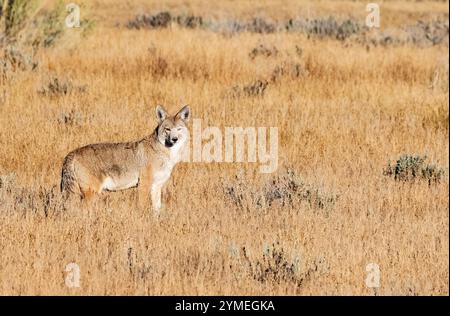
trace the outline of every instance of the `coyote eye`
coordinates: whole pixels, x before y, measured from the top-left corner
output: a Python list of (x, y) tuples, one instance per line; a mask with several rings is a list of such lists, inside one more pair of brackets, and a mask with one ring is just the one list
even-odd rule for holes
[(183, 128), (179, 127), (178, 126), (177, 131), (181, 131), (182, 129)]
[(165, 130), (164, 128), (165, 132), (168, 132), (166, 133), (170, 132), (170, 128), (165, 128)]

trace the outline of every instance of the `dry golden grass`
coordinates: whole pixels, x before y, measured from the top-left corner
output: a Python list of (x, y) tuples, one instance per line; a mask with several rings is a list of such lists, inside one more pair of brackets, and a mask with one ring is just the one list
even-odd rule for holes
[[(282, 17), (310, 8), (318, 14), (365, 16), (365, 2), (343, 1), (290, 1), (286, 6), (277, 1), (252, 2), (248, 1), (194, 2), (189, 5), (180, 0), (165, 3), (137, 1), (132, 5), (118, 0), (105, 5), (100, 1), (93, 2), (88, 9), (98, 21), (92, 33), (83, 39), (70, 30), (55, 47), (39, 51), (37, 71), (16, 72), (10, 79), (0, 81), (0, 174), (3, 180), (0, 190), (0, 294), (77, 295), (83, 294), (220, 295), (320, 295), (347, 294), (370, 295), (448, 295), (449, 261), (448, 169), (449, 165), (448, 118), (448, 46), (441, 45), (425, 48), (408, 45), (367, 48), (354, 42), (342, 42), (330, 39), (309, 39), (298, 33), (253, 34), (241, 33), (231, 37), (205, 30), (193, 30), (176, 27), (153, 30), (132, 30), (115, 26), (115, 22), (123, 23), (138, 13), (162, 10), (187, 10), (199, 15), (220, 14), (245, 17), (258, 13)], [(163, 194), (167, 213), (160, 221), (135, 209), (135, 190), (104, 195), (87, 210), (74, 205), (63, 212), (58, 189), (62, 158), (72, 149), (89, 143), (134, 140), (151, 132), (155, 126), (154, 105), (164, 103), (172, 112), (184, 104), (191, 104), (194, 117), (211, 126), (277, 126), (279, 130), (279, 168), (275, 175), (259, 175), (257, 164), (218, 164), (184, 163), (177, 166)], [(277, 203), (263, 209), (251, 203), (248, 209), (237, 207), (226, 193), (226, 188), (235, 185), (234, 175), (241, 173), (250, 190), (256, 190), (289, 167), (307, 184), (325, 194), (338, 196), (336, 202), (324, 209), (300, 200), (284, 205)], [(425, 181), (399, 182), (382, 175), (388, 160), (394, 160), (404, 153), (428, 154), (429, 160), (445, 168), (445, 175), (440, 183), (429, 185)], [(448, 3), (385, 1), (386, 22), (414, 24), (418, 18), (448, 13)], [(285, 76), (269, 84), (263, 96), (227, 97), (231, 87), (269, 78), (278, 65), (300, 64), (305, 73), (298, 77)], [(262, 278), (255, 269), (267, 246), (280, 243), (274, 248), (283, 252), (280, 269)], [(65, 95), (47, 96), (37, 92), (55, 77), (84, 88)], [(377, 290), (366, 287), (366, 264), (378, 263), (381, 270), (381, 285)], [(80, 265), (81, 288), (67, 288), (65, 266), (72, 262)], [(277, 47), (277, 56), (249, 58), (250, 51), (260, 44)], [(283, 270), (283, 261), (296, 267), (293, 272)], [(303, 55), (296, 54), (296, 46), (302, 47)], [(435, 81), (436, 72), (445, 73)]]

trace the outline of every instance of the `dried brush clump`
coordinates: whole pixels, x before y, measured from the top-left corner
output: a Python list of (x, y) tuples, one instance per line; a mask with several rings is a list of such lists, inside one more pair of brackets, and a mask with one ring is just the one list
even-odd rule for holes
[(261, 258), (259, 258), (252, 260), (248, 255), (245, 247), (242, 248), (243, 257), (247, 265), (248, 270), (252, 278), (261, 283), (272, 282), (278, 284), (285, 282), (294, 284), (296, 288), (300, 288), (302, 284), (303, 279), (298, 272), (298, 266), (299, 262), (296, 260), (289, 260), (284, 249), (279, 247), (279, 244), (274, 244), (272, 248), (264, 252)]
[[(329, 269), (324, 258), (317, 258), (307, 265), (303, 262), (300, 262), (299, 256), (290, 256), (288, 252), (281, 246), (279, 241), (265, 248), (261, 256), (250, 256), (246, 248), (242, 247), (242, 254), (243, 260), (240, 261), (241, 265), (243, 263), (248, 274), (255, 280), (263, 284), (288, 284), (293, 286), (296, 293), (300, 293), (303, 284), (319, 274), (327, 273)], [(300, 264), (304, 265), (303, 269)]]
[(42, 3), (35, 0), (8, 0), (3, 4), (0, 0), (0, 30), (4, 35), (0, 40), (0, 45), (9, 45), (13, 43), (20, 43), (31, 46), (36, 49), (40, 47), (48, 47), (54, 45), (57, 40), (61, 37), (65, 30), (64, 20), (66, 16), (66, 12), (64, 2), (60, 1), (50, 8), (42, 9)]
[(254, 17), (247, 21), (231, 20), (206, 19), (200, 16), (186, 15), (174, 15), (169, 12), (165, 11), (154, 14), (142, 14), (138, 15), (127, 23), (127, 27), (133, 29), (152, 28), (164, 28), (169, 26), (172, 22), (177, 24), (182, 27), (191, 28), (202, 28), (228, 34), (232, 34), (244, 32), (263, 34), (268, 34), (281, 31), (301, 31), (311, 35), (334, 37), (338, 39), (344, 39), (352, 34), (357, 33), (361, 30), (361, 26), (353, 20), (348, 19), (341, 22), (333, 17), (314, 19), (294, 18), (287, 21), (276, 22), (271, 20), (260, 17)]
[(449, 22), (441, 19), (430, 21), (419, 21), (415, 24), (396, 29), (390, 29), (380, 32), (372, 33), (364, 32), (357, 38), (357, 42), (367, 45), (378, 46), (398, 46), (408, 44), (412, 44), (418, 47), (428, 47), (442, 44), (448, 46), (449, 34)]
[(273, 57), (277, 56), (279, 52), (277, 48), (274, 46), (268, 46), (261, 44), (254, 48), (253, 48), (249, 54), (250, 59), (254, 60), (255, 58), (260, 56), (267, 57)]
[[(409, 43), (419, 46), (429, 46), (441, 44), (448, 44), (449, 30), (448, 20), (438, 19), (431, 21), (418, 21), (415, 25), (411, 25), (398, 29), (393, 29), (381, 32), (369, 32), (369, 28), (359, 21), (352, 18), (339, 18), (332, 16), (312, 18), (296, 17), (283, 21), (274, 21), (258, 17), (253, 18), (247, 21), (235, 20), (221, 20), (192, 15), (174, 15), (169, 12), (165, 11), (154, 14), (141, 14), (128, 22), (127, 27), (133, 29), (142, 29), (167, 28), (172, 22), (184, 28), (201, 28), (224, 34), (231, 35), (244, 32), (263, 34), (268, 34), (278, 32), (296, 32), (305, 33), (308, 37), (325, 38), (332, 38), (340, 41), (344, 41), (350, 38), (354, 38), (356, 42), (366, 45), (384, 46), (389, 45), (398, 45)], [(273, 55), (274, 51), (270, 52), (266, 49), (259, 47), (250, 53), (250, 58), (254, 59), (257, 55)]]
[(262, 96), (264, 93), (269, 83), (265, 80), (256, 80), (256, 81), (250, 84), (246, 85), (242, 88), (243, 94), (250, 97), (253, 96)]
[[(131, 245), (126, 248), (126, 263), (129, 272), (135, 282), (145, 281), (148, 278), (153, 274), (157, 273), (156, 269), (150, 264), (149, 260), (142, 256), (139, 256), (139, 251), (136, 251)], [(164, 276), (164, 272), (162, 275)]]
[(13, 213), (26, 214), (30, 212), (48, 217), (50, 213), (59, 213), (63, 206), (63, 200), (60, 198), (59, 189), (56, 185), (49, 187), (40, 186), (36, 189), (21, 186), (18, 182), (15, 174), (9, 174), (7, 175), (0, 175), (0, 204), (4, 206), (3, 210)]
[(424, 163), (428, 156), (414, 155), (408, 154), (404, 154), (396, 161), (396, 163), (391, 165), (391, 162), (388, 162), (388, 166), (384, 169), (383, 174), (387, 176), (392, 177), (398, 181), (409, 181), (424, 180), (429, 183), (427, 184), (438, 183), (444, 175), (444, 169), (434, 164)]
[(226, 96), (231, 98), (250, 97), (262, 97), (267, 88), (269, 84), (268, 80), (264, 80), (258, 79), (258, 80), (242, 86), (238, 85), (233, 86), (226, 94)]
[(87, 85), (78, 85), (80, 86), (75, 85), (68, 79), (60, 79), (56, 77), (52, 77), (42, 88), (38, 89), (38, 93), (45, 96), (51, 97), (67, 95), (74, 93), (83, 93), (87, 91)]
[(254, 81), (244, 85), (235, 85), (225, 92), (224, 96), (228, 98), (255, 97), (263, 97), (266, 91), (270, 84), (277, 83), (284, 79), (294, 80), (308, 76), (309, 72), (303, 65), (297, 62), (288, 61), (284, 61), (279, 64), (275, 66), (270, 75), (264, 78), (258, 79)]
[(415, 44), (419, 46), (428, 46), (437, 45), (442, 43), (448, 45), (449, 33), (449, 22), (447, 16), (447, 20), (437, 20), (425, 22), (426, 21), (418, 21), (416, 25), (410, 26), (405, 29), (408, 34), (407, 41)]
[[(11, 79), (16, 72), (34, 70), (38, 67), (38, 63), (35, 58), (37, 52), (42, 48), (47, 48), (53, 46), (62, 36), (66, 28), (64, 24), (64, 19), (66, 16), (66, 12), (64, 3), (60, 1), (54, 6), (48, 9), (40, 9), (41, 2), (34, 0), (16, 0), (0, 1), (0, 77), (3, 79)], [(87, 27), (91, 28), (93, 23), (85, 17), (82, 24), (83, 32)]]
[(256, 17), (247, 22), (242, 23), (241, 31), (256, 33), (262, 34), (273, 33), (277, 30), (277, 26), (275, 23), (271, 22), (259, 17)]
[(206, 19), (200, 16), (184, 15), (174, 15), (166, 11), (153, 14), (142, 14), (137, 16), (127, 23), (127, 27), (136, 29), (149, 28), (162, 28), (170, 26), (170, 23), (175, 23), (182, 27), (191, 28), (202, 28), (228, 34), (232, 34), (244, 32), (263, 34), (268, 34), (283, 31), (288, 31), (303, 32), (311, 36), (326, 37), (332, 37), (339, 40), (343, 40), (354, 34), (360, 33), (363, 28), (358, 22), (352, 19), (346, 19), (341, 21), (332, 16), (324, 18), (311, 19), (300, 17), (290, 19), (286, 21), (277, 22), (259, 17), (255, 17), (247, 21), (231, 20), (222, 20)]
[(311, 19), (301, 17), (292, 19), (287, 22), (284, 27), (288, 31), (299, 31), (305, 33), (309, 36), (315, 36), (321, 38), (328, 37), (340, 40), (344, 40), (353, 35), (361, 33), (364, 28), (358, 21), (351, 19), (345, 19), (341, 21), (331, 15), (330, 17)]
[(203, 18), (199, 16), (185, 15), (173, 15), (169, 12), (165, 11), (154, 14), (142, 14), (138, 15), (127, 23), (127, 27), (131, 29), (144, 29), (164, 28), (169, 27), (171, 23), (175, 23), (182, 27), (189, 28), (195, 28), (204, 26)]
[(16, 72), (21, 71), (35, 70), (38, 66), (38, 62), (34, 59), (33, 55), (25, 52), (25, 50), (21, 49), (16, 45), (9, 45), (4, 47), (2, 52), (0, 54), (0, 73), (3, 78), (9, 78), (12, 74)]
[(305, 202), (313, 209), (329, 210), (334, 205), (338, 198), (338, 195), (323, 192), (322, 190), (306, 183), (297, 176), (293, 170), (288, 169), (285, 171), (275, 176), (261, 187), (257, 188), (247, 183), (241, 178), (237, 176), (234, 183), (225, 187), (225, 193), (231, 202), (240, 209), (249, 211), (254, 208), (259, 209), (266, 209), (272, 207), (275, 203), (279, 203), (283, 207), (298, 205), (298, 203)]
[[(62, 37), (66, 29), (64, 22), (64, 18), (66, 17), (66, 11), (63, 2), (59, 2), (52, 10), (45, 11), (34, 19), (31, 24), (33, 26), (27, 35), (27, 41), (29, 41), (33, 47), (37, 48), (42, 47), (48, 48), (56, 44), (58, 40)], [(84, 28), (84, 22), (83, 25)]]
[(172, 20), (172, 15), (168, 12), (160, 12), (154, 15), (147, 14), (143, 14), (137, 15), (134, 19), (129, 21), (127, 25), (128, 28), (140, 29), (145, 28), (161, 28), (168, 27)]
[(179, 15), (174, 18), (177, 24), (183, 27), (192, 29), (201, 27), (204, 23), (203, 24), (203, 19), (201, 16), (183, 15)]
[(78, 126), (80, 126), (88, 120), (80, 112), (74, 109), (72, 109), (69, 111), (61, 112), (57, 119), (58, 124), (69, 127)]
[(294, 80), (308, 75), (308, 71), (301, 64), (297, 62), (295, 62), (285, 61), (275, 67), (272, 72), (270, 78), (270, 82), (276, 82), (282, 79), (283, 78), (289, 78)]
[(18, 32), (20, 32), (26, 23), (28, 14), (32, 9), (35, 4), (34, 1), (24, 0), (0, 0), (0, 31), (4, 34), (6, 38), (10, 39), (16, 36)]

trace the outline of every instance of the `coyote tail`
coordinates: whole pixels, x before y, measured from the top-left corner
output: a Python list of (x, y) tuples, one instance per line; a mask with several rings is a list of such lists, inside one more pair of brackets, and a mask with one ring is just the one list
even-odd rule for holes
[(68, 154), (64, 160), (61, 175), (61, 180), (60, 187), (61, 193), (67, 197), (70, 193), (75, 194), (80, 193), (80, 191), (79, 186), (75, 177), (74, 162), (74, 157), (72, 154)]

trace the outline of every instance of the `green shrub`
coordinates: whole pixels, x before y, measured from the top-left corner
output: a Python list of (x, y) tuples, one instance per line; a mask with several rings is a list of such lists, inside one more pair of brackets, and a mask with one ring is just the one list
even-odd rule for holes
[(2, 24), (3, 31), (7, 38), (13, 38), (24, 27), (32, 9), (36, 7), (37, 1), (27, 0), (0, 0), (0, 21)]
[[(41, 47), (48, 47), (54, 45), (57, 40), (63, 35), (66, 29), (65, 20), (67, 14), (65, 1), (59, 0), (48, 10), (40, 8), (41, 0), (0, 0), (0, 45), (6, 46), (12, 43), (19, 43), (23, 46), (32, 46), (35, 50)], [(80, 25), (82, 37), (94, 28), (94, 22), (85, 16), (81, 21)], [(4, 34), (3, 38), (1, 34)]]
[(388, 165), (383, 172), (386, 176), (392, 177), (398, 181), (405, 181), (426, 180), (429, 184), (439, 182), (444, 174), (444, 170), (438, 166), (433, 164), (429, 164), (425, 163), (427, 156), (414, 155), (408, 154), (404, 154), (396, 161), (395, 165), (388, 162)]
[(48, 47), (53, 45), (57, 39), (61, 37), (64, 32), (65, 27), (64, 22), (65, 8), (63, 2), (59, 1), (53, 10), (44, 13), (38, 23), (40, 27), (39, 26), (38, 32), (33, 40), (33, 46), (39, 46)]
[(291, 168), (279, 173), (273, 177), (267, 182), (260, 187), (252, 185), (243, 179), (237, 177), (235, 182), (226, 186), (225, 191), (228, 198), (239, 208), (244, 210), (248, 210), (254, 207), (258, 209), (269, 209), (274, 203), (279, 203), (282, 207), (298, 205), (298, 203), (305, 202), (312, 208), (316, 210), (324, 210), (327, 215), (338, 199), (338, 195), (322, 191), (322, 189), (306, 183), (300, 179)]

